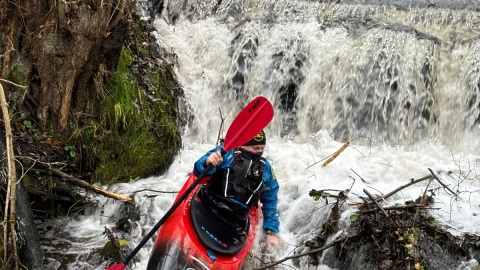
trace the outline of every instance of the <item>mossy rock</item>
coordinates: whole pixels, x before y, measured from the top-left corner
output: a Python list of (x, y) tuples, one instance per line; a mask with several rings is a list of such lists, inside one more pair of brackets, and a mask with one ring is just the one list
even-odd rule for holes
[[(90, 122), (73, 140), (77, 143), (80, 139), (82, 145), (76, 145), (82, 155), (77, 158), (82, 160), (85, 168), (94, 170), (93, 181), (104, 184), (109, 184), (119, 182), (126, 182), (153, 175), (157, 175), (166, 171), (173, 161), (181, 145), (181, 140), (177, 123), (176, 99), (183, 95), (171, 73), (163, 67), (162, 62), (152, 56), (149, 49), (153, 40), (139, 41), (131, 44), (142, 44), (140, 48), (135, 45), (123, 48), (120, 55), (116, 71), (110, 77), (105, 86), (97, 117)], [(137, 38), (148, 38), (143, 36)]]
[[(122, 251), (117, 248), (115, 244), (111, 241), (108, 241), (103, 247), (100, 251), (100, 253), (102, 257), (112, 261), (113, 262), (119, 262), (123, 261), (123, 259), (121, 253)], [(121, 249), (122, 249), (127, 246), (128, 242), (129, 241), (123, 240), (119, 240), (119, 242)]]

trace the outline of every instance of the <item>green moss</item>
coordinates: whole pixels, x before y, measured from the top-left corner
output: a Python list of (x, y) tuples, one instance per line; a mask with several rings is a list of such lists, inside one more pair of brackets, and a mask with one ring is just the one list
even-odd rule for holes
[(50, 33), (44, 38), (42, 46), (42, 51), (47, 54), (52, 53), (56, 50), (56, 47), (59, 41), (58, 36), (55, 34)]
[[(27, 79), (28, 73), (26, 69), (26, 65), (20, 58), (16, 58), (13, 62), (11, 70), (8, 75), (7, 80), (12, 82), (18, 85), (23, 86), (27, 85)], [(19, 100), (22, 100), (25, 93), (25, 90), (20, 87), (9, 87), (7, 100), (9, 104), (14, 104), (10, 102), (15, 102)], [(14, 106), (9, 106), (9, 110), (12, 116), (12, 123), (16, 122), (16, 119), (19, 117)]]
[(175, 102), (169, 93), (166, 84), (166, 78), (161, 71), (149, 71), (147, 75), (150, 86), (154, 89), (153, 93), (154, 97), (149, 99), (142, 88), (132, 79), (129, 69), (129, 64), (132, 60), (132, 56), (128, 50), (122, 49), (117, 69), (107, 84), (105, 90), (107, 95), (101, 105), (99, 121), (93, 125), (91, 138), (85, 140), (87, 151), (90, 155), (91, 164), (96, 164), (95, 181), (106, 184), (115, 182), (132, 180), (165, 171), (171, 163), (180, 145), (180, 140), (177, 134)]
[(27, 77), (26, 79), (27, 74), (25, 64), (19, 59), (18, 59), (13, 63), (12, 68), (12, 70), (9, 76), (9, 80), (19, 85), (26, 85), (27, 81)]
[(137, 87), (131, 80), (129, 74), (128, 65), (131, 61), (132, 57), (126, 49), (122, 50), (117, 69), (107, 84), (106, 89), (107, 96), (103, 101), (101, 107), (101, 123), (109, 130), (126, 130), (130, 123), (139, 120), (136, 106), (137, 92)]
[(172, 72), (164, 67), (157, 50), (151, 50), (155, 42), (145, 29), (146, 23), (138, 19), (134, 24), (135, 34), (134, 40), (124, 41), (125, 47), (121, 50), (117, 63), (116, 69), (108, 75), (108, 79), (103, 81), (103, 92), (96, 89), (96, 93), (101, 92), (92, 103), (92, 114), (85, 117), (71, 133), (71, 138), (63, 145), (72, 147), (75, 151), (75, 156), (71, 157), (73, 162), (79, 165), (81, 172), (91, 172), (93, 182), (104, 184), (129, 181), (165, 172), (172, 162), (180, 147), (181, 143), (177, 124), (176, 97), (182, 95), (181, 91)]
[[(121, 261), (123, 261), (123, 259), (124, 258), (120, 257), (119, 251), (115, 245), (115, 244), (110, 241), (108, 241), (100, 251), (100, 253), (104, 258), (108, 258), (116, 262)], [(123, 240), (119, 240), (119, 244), (123, 247), (122, 242), (124, 243), (127, 241)]]

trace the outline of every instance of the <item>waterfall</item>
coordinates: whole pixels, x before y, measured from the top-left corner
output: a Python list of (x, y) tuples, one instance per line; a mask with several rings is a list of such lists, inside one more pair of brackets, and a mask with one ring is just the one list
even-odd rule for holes
[[(218, 135), (224, 136), (230, 123), (247, 102), (259, 95), (267, 97), (275, 107), (275, 117), (266, 129), (267, 143), (265, 154), (272, 164), (280, 186), (278, 209), (280, 213), (280, 235), (285, 242), (284, 250), (276, 254), (265, 254), (258, 244), (252, 252), (252, 260), (245, 269), (256, 269), (260, 257), (268, 261), (307, 251), (305, 243), (318, 235), (331, 210), (331, 202), (313, 200), (308, 193), (313, 189), (348, 191), (348, 202), (362, 201), (363, 190), (367, 189), (376, 194), (385, 194), (414, 179), (430, 175), (429, 168), (435, 171), (445, 184), (460, 190), (455, 199), (436, 182), (427, 187), (435, 192), (431, 215), (454, 235), (478, 234), (480, 197), (474, 194), (480, 191), (480, 138), (480, 20), (477, 0), (449, 1), (431, 0), (407, 1), (391, 0), (309, 1), (296, 0), (150, 1), (142, 0), (140, 6), (154, 12), (155, 37), (176, 74), (185, 94), (178, 107), (182, 129), (183, 148), (166, 174), (128, 183), (112, 185), (107, 189), (120, 194), (134, 194), (134, 201), (140, 212), (130, 235), (120, 235), (129, 241), (129, 247), (133, 248), (167, 211), (176, 196), (169, 193), (180, 190), (195, 161), (215, 145)], [(77, 251), (79, 245), (83, 250), (100, 248), (107, 241), (102, 234), (105, 227), (111, 228), (125, 213), (120, 202), (112, 202), (101, 196), (95, 196), (98, 205), (78, 217), (42, 224), (48, 258), (50, 269), (105, 269), (105, 261), (100, 262), (88, 252)], [(384, 205), (404, 204), (426, 193), (426, 185), (418, 184), (393, 195)], [(329, 269), (335, 259), (322, 257), (318, 267), (310, 266), (307, 257), (287, 261), (280, 269)], [(463, 261), (440, 254), (436, 263), (466, 269), (478, 267), (477, 260)], [(145, 270), (153, 245), (153, 238), (138, 253), (131, 267), (137, 270)], [(345, 204), (342, 208), (337, 232), (341, 235), (350, 224), (350, 215), (358, 212), (358, 207)], [(350, 146), (328, 166), (322, 167), (319, 162), (339, 149), (345, 140), (352, 140)], [(354, 262), (356, 269), (372, 269), (360, 251)], [(149, 13), (142, 9), (143, 17), (150, 19)], [(163, 3), (161, 7), (152, 7), (153, 3)]]
[[(218, 125), (218, 120), (210, 118), (221, 108), (227, 112), (232, 108), (232, 117), (247, 100), (256, 95), (265, 95), (275, 104), (276, 118), (269, 129), (278, 135), (305, 141), (313, 134), (325, 130), (337, 140), (349, 140), (366, 135), (376, 141), (409, 147), (419, 141), (440, 141), (455, 149), (466, 147), (478, 148), (480, 144), (476, 134), (480, 128), (480, 101), (477, 97), (480, 87), (480, 19), (477, 11), (433, 8), (398, 9), (393, 6), (320, 3), (311, 1), (170, 1), (155, 22), (161, 46), (171, 49), (179, 58), (174, 64), (186, 89), (187, 101), (199, 124), (192, 125), (208, 130)], [(212, 99), (211, 108), (195, 109), (196, 104)], [(171, 39), (171, 33), (182, 37), (181, 41)], [(204, 131), (199, 137), (205, 139), (209, 133)], [(187, 49), (177, 42), (188, 44)]]

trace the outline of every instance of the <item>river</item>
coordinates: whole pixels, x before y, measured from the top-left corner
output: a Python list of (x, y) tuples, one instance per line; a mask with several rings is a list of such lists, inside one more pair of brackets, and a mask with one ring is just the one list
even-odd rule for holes
[[(275, 107), (275, 117), (266, 129), (267, 143), (265, 154), (272, 164), (280, 185), (278, 208), (281, 222), (280, 235), (286, 245), (272, 257), (282, 258), (296, 252), (305, 251), (304, 243), (318, 233), (332, 206), (324, 201), (315, 201), (308, 195), (311, 189), (349, 190), (348, 202), (360, 202), (364, 188), (377, 195), (385, 194), (410, 181), (430, 174), (429, 168), (458, 193), (456, 199), (438, 183), (432, 182), (428, 189), (435, 190), (435, 202), (431, 214), (454, 235), (479, 234), (480, 214), (480, 76), (480, 16), (475, 8), (456, 9), (450, 8), (355, 4), (320, 3), (313, 1), (233, 1), (166, 1), (168, 7), (153, 21), (159, 46), (171, 55), (171, 63), (185, 92), (185, 97), (179, 105), (183, 145), (178, 156), (165, 174), (132, 182), (104, 187), (116, 193), (133, 194), (141, 215), (128, 238), (133, 249), (171, 206), (178, 191), (198, 158), (215, 146), (219, 135), (224, 136), (230, 122), (248, 101), (259, 95), (267, 97)], [(92, 194), (96, 206), (86, 210), (82, 215), (41, 224), (41, 235), (49, 269), (105, 269), (102, 259), (91, 251), (102, 247), (108, 240), (103, 234), (104, 228), (110, 228), (124, 213), (123, 204)], [(420, 183), (406, 189), (387, 200), (384, 205), (403, 204), (422, 195), (428, 185)], [(137, 253), (132, 269), (145, 269), (154, 238)], [(281, 269), (333, 269), (325, 264), (310, 268), (305, 257), (295, 262), (286, 261)], [(341, 227), (346, 228), (350, 223), (350, 216), (359, 210), (348, 204), (342, 208)], [(321, 161), (337, 151), (347, 140), (351, 144), (328, 166), (321, 166)], [(475, 269), (478, 261), (457, 262), (459, 269)], [(261, 257), (259, 242), (252, 256)], [(245, 269), (253, 269), (258, 263), (253, 259)]]

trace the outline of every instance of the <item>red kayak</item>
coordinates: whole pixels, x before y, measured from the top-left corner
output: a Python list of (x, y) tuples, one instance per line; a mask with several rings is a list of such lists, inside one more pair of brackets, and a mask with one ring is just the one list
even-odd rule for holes
[[(242, 268), (253, 245), (256, 234), (255, 228), (258, 222), (259, 217), (257, 208), (252, 208), (247, 222), (242, 225), (233, 224), (227, 219), (223, 218), (210, 208), (204, 198), (206, 191), (204, 185), (209, 178), (204, 178), (200, 183), (179, 206), (162, 226), (155, 242), (151, 256), (146, 270), (238, 270)], [(176, 199), (180, 197), (196, 179), (192, 172)]]

